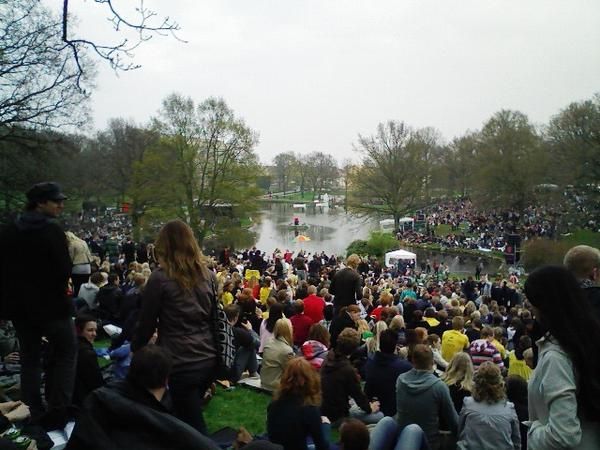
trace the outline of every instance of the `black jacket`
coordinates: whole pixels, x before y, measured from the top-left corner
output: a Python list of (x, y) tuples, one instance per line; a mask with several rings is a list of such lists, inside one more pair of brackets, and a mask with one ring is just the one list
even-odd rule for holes
[(122, 326), (121, 317), (121, 309), (124, 296), (119, 286), (109, 284), (100, 288), (96, 296), (96, 301), (98, 305), (98, 314), (103, 320), (115, 323)]
[(335, 349), (337, 338), (342, 331), (346, 328), (350, 328), (357, 329), (357, 326), (350, 315), (346, 312), (344, 312), (334, 318), (331, 323), (329, 327), (331, 348)]
[[(0, 295), (1, 317), (7, 319), (24, 319), (37, 321), (70, 318), (74, 313), (73, 301), (67, 294), (68, 281), (71, 274), (72, 265), (64, 232), (58, 225), (42, 214), (34, 211), (27, 211), (14, 222), (5, 227), (0, 234)], [(39, 270), (32, 272), (33, 267), (39, 267)]]
[(81, 405), (89, 393), (105, 384), (102, 375), (98, 362), (97, 356), (91, 343), (79, 335), (78, 340), (78, 349), (76, 371), (74, 392), (73, 395), (73, 403), (77, 405)]
[(301, 398), (294, 396), (286, 396), (273, 401), (268, 407), (267, 412), (267, 430), (270, 440), (275, 443), (282, 444), (286, 450), (307, 450), (307, 445), (306, 441), (307, 437), (311, 437), (315, 445), (316, 450), (329, 450), (328, 437), (324, 436), (321, 424), (321, 415), (318, 406), (303, 405)]
[(583, 290), (595, 313), (598, 321), (600, 322), (600, 287), (596, 286), (590, 286), (583, 289)]
[(83, 410), (77, 420), (71, 437), (66, 448), (70, 450), (122, 450), (141, 450), (178, 449), (219, 450), (216, 445), (193, 428), (171, 415), (163, 404), (157, 401), (149, 392), (126, 381), (122, 381), (110, 386), (106, 386), (96, 390), (86, 399)]
[(333, 277), (329, 291), (334, 297), (334, 305), (339, 308), (353, 304), (355, 304), (362, 298), (361, 277), (356, 271), (350, 268), (345, 268), (338, 271)]
[(321, 408), (322, 414), (326, 416), (333, 422), (349, 415), (349, 397), (353, 398), (357, 405), (365, 412), (370, 413), (371, 410), (369, 402), (361, 387), (358, 374), (346, 356), (336, 356), (335, 351), (330, 350), (325, 361), (320, 370), (322, 389), (322, 404)]
[(398, 376), (412, 369), (412, 365), (407, 361), (394, 354), (388, 354), (377, 351), (373, 358), (368, 360), (366, 364), (366, 377), (365, 392), (370, 398), (377, 397), (381, 405), (381, 411), (387, 416), (394, 416), (396, 413), (396, 383)]

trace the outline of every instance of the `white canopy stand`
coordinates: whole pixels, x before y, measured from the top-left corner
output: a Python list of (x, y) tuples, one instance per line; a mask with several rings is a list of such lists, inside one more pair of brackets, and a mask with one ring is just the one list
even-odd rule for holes
[(305, 210), (306, 208), (306, 204), (293, 204), (293, 207), (294, 209), (297, 208)]
[(395, 250), (397, 251), (392, 251), (385, 254), (385, 263), (386, 267), (393, 267), (399, 262), (397, 261), (403, 260), (414, 261), (415, 266), (416, 264), (417, 258), (416, 254), (405, 250)]
[(415, 221), (414, 218), (410, 217), (404, 217), (399, 220), (399, 223), (403, 230), (405, 229), (405, 225), (409, 224), (411, 225), (413, 230), (414, 230)]

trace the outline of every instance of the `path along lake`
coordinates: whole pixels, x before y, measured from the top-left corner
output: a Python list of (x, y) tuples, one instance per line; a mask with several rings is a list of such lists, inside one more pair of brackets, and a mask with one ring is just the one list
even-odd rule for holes
[[(378, 221), (371, 219), (364, 219), (345, 212), (342, 207), (331, 208), (327, 207), (321, 208), (308, 204), (305, 211), (297, 208), (293, 208), (293, 204), (270, 203), (264, 205), (261, 216), (252, 229), (256, 237), (255, 244), (257, 248), (269, 254), (277, 247), (281, 250), (290, 249), (295, 253), (301, 250), (311, 253), (324, 251), (328, 255), (332, 254), (346, 256), (346, 248), (354, 239), (367, 239), (371, 231), (379, 228)], [(454, 273), (474, 273), (479, 257), (449, 255), (444, 253), (411, 248), (405, 248), (416, 253), (418, 264), (427, 260), (448, 264), (450, 271)], [(495, 273), (500, 266), (500, 262), (483, 257), (484, 272)], [(307, 226), (296, 229), (291, 225), (296, 216), (301, 224)], [(311, 241), (297, 242), (297, 234), (306, 235)]]

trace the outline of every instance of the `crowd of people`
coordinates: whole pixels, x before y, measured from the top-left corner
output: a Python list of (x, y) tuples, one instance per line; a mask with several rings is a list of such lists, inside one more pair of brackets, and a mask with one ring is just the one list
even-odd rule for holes
[[(469, 199), (459, 199), (442, 202), (423, 210), (420, 215), (425, 224), (422, 230), (415, 231), (411, 226), (406, 226), (397, 235), (398, 239), (413, 244), (438, 244), (447, 248), (460, 248), (484, 251), (506, 251), (506, 247), (512, 244), (507, 240), (507, 236), (517, 236), (521, 243), (531, 239), (540, 237), (553, 238), (567, 229), (560, 230), (561, 220), (568, 210), (556, 204), (552, 206), (529, 206), (523, 211), (494, 209), (483, 211), (476, 208)], [(593, 211), (586, 211), (586, 218), (585, 225), (579, 224), (579, 226), (596, 230), (597, 225)], [(580, 205), (578, 196), (574, 196), (567, 204), (576, 209)], [(439, 225), (449, 226), (451, 231), (439, 233), (435, 231)]]
[[(26, 211), (0, 234), (1, 313), (4, 333), (14, 328), (14, 344), (1, 346), (5, 368), (17, 365), (22, 392), (19, 401), (0, 404), (0, 425), (11, 432), (0, 439), (3, 448), (12, 448), (8, 435), (30, 433), (23, 423), (47, 430), (64, 427), (70, 419), (76, 421), (67, 449), (144, 448), (218, 448), (208, 433), (203, 410), (217, 382), (229, 389), (249, 384), (273, 395), (266, 413), (266, 434), (252, 438), (241, 432), (234, 444), (237, 448), (380, 450), (395, 449), (600, 449), (600, 354), (600, 250), (577, 245), (566, 254), (563, 267), (539, 267), (522, 284), (514, 275), (508, 280), (490, 273), (456, 280), (406, 263), (389, 268), (368, 257), (297, 253), (276, 249), (268, 255), (256, 248), (236, 252), (227, 247), (211, 255), (203, 255), (190, 227), (178, 219), (164, 224), (152, 245), (139, 245), (113, 229), (101, 247), (63, 230), (52, 219), (61, 213), (65, 197), (55, 183), (43, 183), (28, 190)], [(33, 283), (26, 268), (32, 257), (46, 269)], [(107, 352), (93, 347), (99, 333), (112, 336)], [(43, 436), (27, 443), (30, 448), (43, 448)], [(339, 442), (330, 442), (332, 428), (339, 429)], [(108, 372), (98, 363), (104, 359), (113, 360)]]

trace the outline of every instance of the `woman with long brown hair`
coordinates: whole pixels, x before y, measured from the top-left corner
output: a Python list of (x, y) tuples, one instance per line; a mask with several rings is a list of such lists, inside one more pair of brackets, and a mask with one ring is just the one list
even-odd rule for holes
[(330, 425), (328, 419), (321, 416), (319, 408), (321, 401), (321, 391), (319, 373), (302, 357), (296, 357), (287, 363), (281, 377), (280, 384), (274, 395), (274, 399), (268, 407), (267, 416), (267, 429), (270, 441), (284, 446), (285, 450), (307, 450), (307, 437), (312, 439), (315, 450), (324, 450), (329, 449), (328, 438)]
[(218, 347), (213, 317), (217, 306), (215, 277), (208, 269), (203, 255), (190, 227), (180, 220), (173, 220), (164, 225), (160, 231), (155, 244), (155, 252), (161, 267), (152, 273), (144, 290), (138, 328), (130, 348), (135, 351), (148, 343), (156, 328), (158, 328), (158, 339), (156, 343), (169, 352), (173, 360), (173, 368), (169, 381), (169, 390), (172, 398), (175, 415), (205, 435), (206, 427), (202, 413), (202, 403), (205, 392), (213, 380), (214, 373), (217, 366)]

